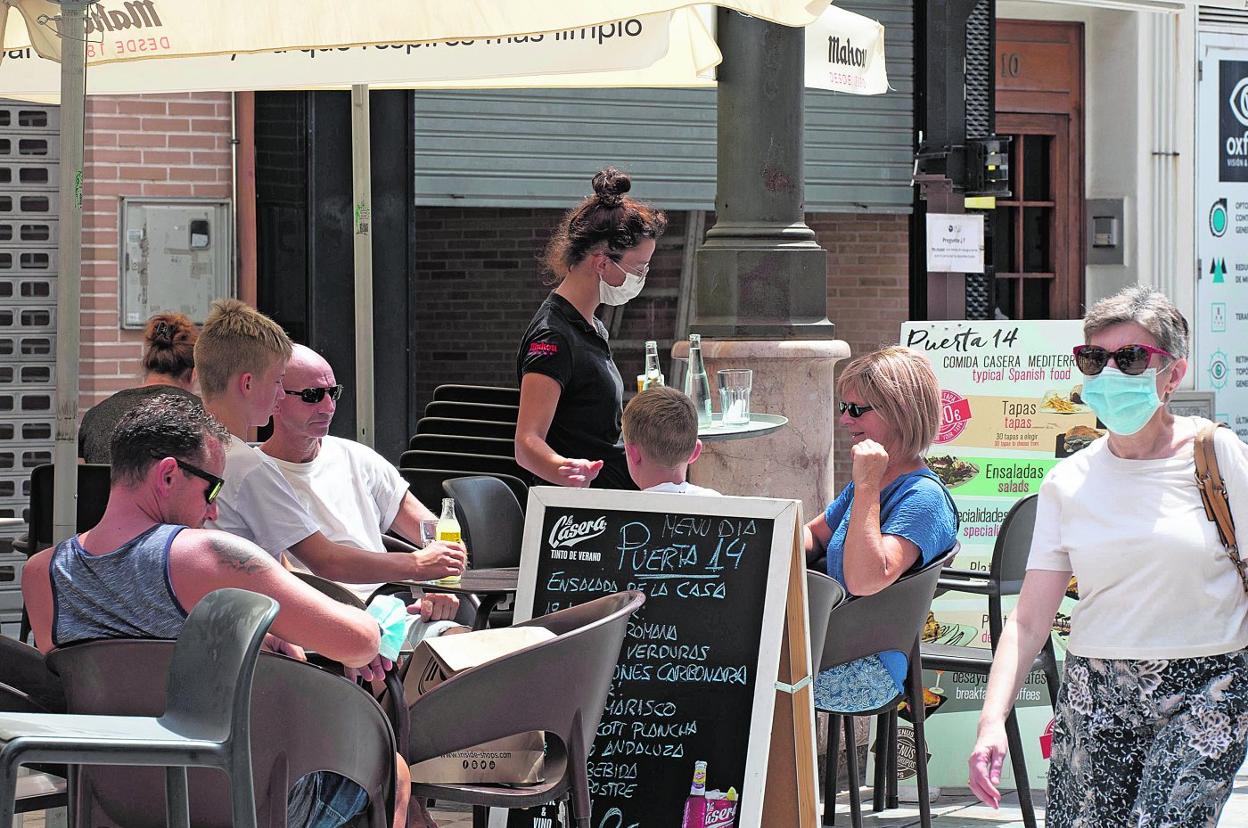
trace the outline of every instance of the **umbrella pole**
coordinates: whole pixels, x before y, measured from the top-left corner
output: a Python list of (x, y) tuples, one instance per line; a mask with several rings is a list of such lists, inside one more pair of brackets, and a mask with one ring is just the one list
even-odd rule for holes
[(374, 417), (373, 284), (371, 218), (371, 162), (369, 86), (356, 83), (351, 90), (353, 201), (354, 227), (355, 385), (357, 441), (372, 448), (375, 444)]
[(57, 333), (55, 378), (56, 420), (54, 457), (55, 471), (52, 542), (58, 542), (76, 533), (77, 465), (77, 415), (79, 388), (80, 306), (82, 199), (82, 177), (84, 150), (85, 38), (85, 20), (87, 4), (84, 0), (62, 0), (58, 32), (61, 39), (61, 91), (60, 122), (61, 156), (59, 184), (59, 269), (57, 283)]

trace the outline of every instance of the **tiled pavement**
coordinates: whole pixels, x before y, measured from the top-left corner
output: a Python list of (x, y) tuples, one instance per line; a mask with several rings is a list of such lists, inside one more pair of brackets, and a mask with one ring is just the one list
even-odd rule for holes
[[(1019, 828), (1023, 825), (1015, 796), (1011, 794), (1004, 798), (1000, 811), (980, 805), (970, 795), (942, 795), (933, 805), (933, 825), (937, 828)], [(870, 790), (864, 787), (862, 795), (866, 812), (865, 825), (874, 828), (909, 828), (920, 824), (916, 805), (903, 803), (902, 808), (877, 814), (870, 814)], [(1248, 827), (1248, 765), (1244, 766), (1237, 777), (1235, 789), (1219, 823), (1226, 828)], [(446, 803), (432, 810), (441, 828), (472, 828), (472, 817), (468, 809)], [(849, 826), (848, 794), (841, 794), (837, 804), (837, 825)], [(28, 815), (24, 824), (20, 817), (16, 825), (22, 828), (44, 828), (43, 814)], [(764, 826), (764, 828), (786, 828), (783, 826)], [(1043, 807), (1038, 807), (1038, 815), (1043, 815)], [(1042, 802), (1043, 796), (1038, 794), (1037, 798)]]
[[(1005, 796), (1000, 811), (981, 805), (969, 794), (956, 795), (942, 795), (932, 806), (934, 828), (1022, 828), (1023, 824), (1015, 794)], [(904, 803), (902, 808), (875, 814), (870, 813), (870, 788), (863, 788), (862, 795), (866, 817), (863, 825), (875, 828), (907, 828), (920, 825), (917, 805)], [(1248, 827), (1248, 763), (1237, 777), (1234, 791), (1218, 825), (1228, 828)], [(465, 810), (450, 811), (439, 808), (433, 811), (441, 828), (472, 828), (471, 813)], [(848, 795), (843, 793), (837, 801), (837, 826), (850, 826)], [(1043, 825), (1043, 793), (1036, 792), (1037, 812)], [(762, 828), (786, 828), (783, 826), (765, 826)]]

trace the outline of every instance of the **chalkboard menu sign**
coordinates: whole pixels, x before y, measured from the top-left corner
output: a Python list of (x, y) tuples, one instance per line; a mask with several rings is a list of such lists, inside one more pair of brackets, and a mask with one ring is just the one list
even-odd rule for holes
[(795, 501), (545, 488), (530, 489), (516, 611), (518, 619), (544, 614), (614, 592), (635, 589), (647, 594), (646, 604), (631, 620), (588, 766), (593, 806), (592, 828), (701, 828), (760, 825), (790, 565), (800, 509)]

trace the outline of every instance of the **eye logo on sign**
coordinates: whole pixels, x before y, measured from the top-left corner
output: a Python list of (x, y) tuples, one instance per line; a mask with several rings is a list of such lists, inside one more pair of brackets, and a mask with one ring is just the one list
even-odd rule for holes
[(1216, 390), (1220, 390), (1226, 386), (1229, 376), (1229, 364), (1227, 355), (1220, 350), (1216, 350), (1211, 356), (1209, 367), (1209, 376), (1212, 387)]
[(1215, 201), (1211, 208), (1209, 216), (1209, 227), (1212, 235), (1219, 238), (1225, 235), (1229, 222), (1227, 207), (1227, 199), (1223, 198)]
[(1232, 91), (1228, 101), (1231, 112), (1238, 121), (1245, 126), (1248, 126), (1248, 76), (1240, 79)]

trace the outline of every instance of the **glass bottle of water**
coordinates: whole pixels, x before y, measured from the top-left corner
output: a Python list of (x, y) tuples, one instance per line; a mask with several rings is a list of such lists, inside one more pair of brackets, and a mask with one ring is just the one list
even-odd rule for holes
[(652, 387), (665, 385), (665, 379), (660, 367), (657, 346), (657, 341), (651, 340), (645, 342), (645, 367), (642, 391)]
[(701, 350), (700, 334), (690, 333), (689, 341), (688, 369), (685, 376), (684, 391), (691, 399), (697, 412), (699, 428), (709, 427), (712, 423), (712, 403), (709, 382)]

